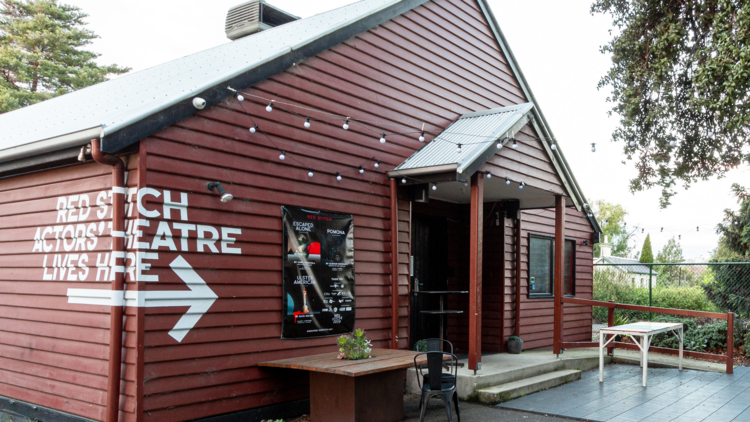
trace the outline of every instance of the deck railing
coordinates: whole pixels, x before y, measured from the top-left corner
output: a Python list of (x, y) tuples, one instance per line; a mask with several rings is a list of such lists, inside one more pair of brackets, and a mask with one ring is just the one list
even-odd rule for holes
[[(720, 319), (727, 321), (727, 346), (726, 355), (689, 351), (685, 351), (683, 356), (707, 360), (726, 362), (726, 374), (733, 374), (734, 320), (735, 316), (733, 312), (721, 313), (652, 307), (648, 306), (632, 305), (569, 297), (563, 297), (562, 304), (569, 304), (604, 307), (608, 308), (608, 326), (615, 326), (615, 309), (656, 313), (691, 317)], [(562, 341), (562, 348), (599, 347), (599, 342), (568, 342)], [(634, 343), (612, 342), (613, 347), (608, 347), (609, 353), (615, 348), (631, 349), (638, 350), (638, 348)], [(650, 347), (650, 351), (667, 354), (677, 355), (679, 350), (660, 347)]]

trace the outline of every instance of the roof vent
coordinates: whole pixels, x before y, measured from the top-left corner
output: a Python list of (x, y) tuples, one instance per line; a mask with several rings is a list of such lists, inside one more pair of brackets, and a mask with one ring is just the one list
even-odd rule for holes
[(288, 23), (300, 18), (290, 14), (267, 3), (263, 0), (252, 0), (245, 3), (230, 8), (227, 14), (225, 29), (226, 34), (229, 39), (235, 40), (257, 32)]

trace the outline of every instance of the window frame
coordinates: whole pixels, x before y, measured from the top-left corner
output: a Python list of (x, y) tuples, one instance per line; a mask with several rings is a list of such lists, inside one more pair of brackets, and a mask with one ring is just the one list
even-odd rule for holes
[[(527, 245), (526, 249), (527, 255), (527, 299), (554, 299), (554, 272), (555, 242), (555, 236), (545, 234), (529, 232), (527, 238)], [(531, 238), (550, 240), (552, 244), (552, 249), (550, 271), (550, 279), (552, 280), (551, 293), (532, 293), (530, 289), (531, 265)], [(564, 297), (575, 297), (576, 291), (576, 272), (577, 246), (576, 239), (565, 237), (563, 243), (572, 242), (572, 249), (571, 288), (571, 294), (564, 294)], [(564, 279), (563, 281), (563, 289), (564, 287)]]

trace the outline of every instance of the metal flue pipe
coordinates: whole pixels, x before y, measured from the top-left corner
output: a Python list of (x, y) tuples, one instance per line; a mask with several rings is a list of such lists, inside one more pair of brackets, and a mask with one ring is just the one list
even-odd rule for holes
[(122, 355), (124, 285), (125, 272), (116, 270), (116, 260), (125, 258), (124, 207), (125, 194), (124, 177), (125, 167), (123, 161), (116, 156), (101, 152), (100, 139), (92, 139), (91, 144), (91, 153), (94, 160), (98, 163), (112, 167), (113, 184), (112, 191), (112, 227), (111, 231), (112, 243), (112, 250), (110, 274), (112, 295), (113, 300), (111, 309), (110, 328), (108, 379), (106, 413), (105, 422), (118, 422), (119, 413)]

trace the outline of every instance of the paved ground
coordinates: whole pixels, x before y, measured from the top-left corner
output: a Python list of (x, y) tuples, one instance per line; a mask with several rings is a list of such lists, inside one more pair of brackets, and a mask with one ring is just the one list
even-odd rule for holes
[(655, 422), (666, 421), (695, 422), (700, 421), (715, 422), (732, 421), (737, 422), (750, 421), (750, 367), (736, 367), (733, 375), (687, 370), (681, 372), (675, 369), (649, 368), (648, 388), (641, 387), (641, 368), (633, 365), (607, 365), (605, 369), (605, 380), (603, 384), (598, 383), (598, 369), (584, 373), (581, 380), (514, 400), (497, 406), (502, 408), (530, 411), (595, 421), (628, 422)]
[[(569, 419), (524, 412), (506, 409), (502, 409), (482, 404), (465, 402), (461, 401), (460, 408), (462, 421), (467, 422), (495, 422), (499, 421), (506, 422), (570, 422)], [(438, 398), (434, 398), (430, 402), (425, 420), (425, 422), (443, 422), (448, 421), (446, 412), (442, 401)], [(406, 419), (402, 422), (418, 422), (420, 415), (418, 407), (419, 403), (419, 395), (407, 395), (405, 398), (405, 405)], [(458, 422), (455, 414), (453, 412), (453, 421)]]

